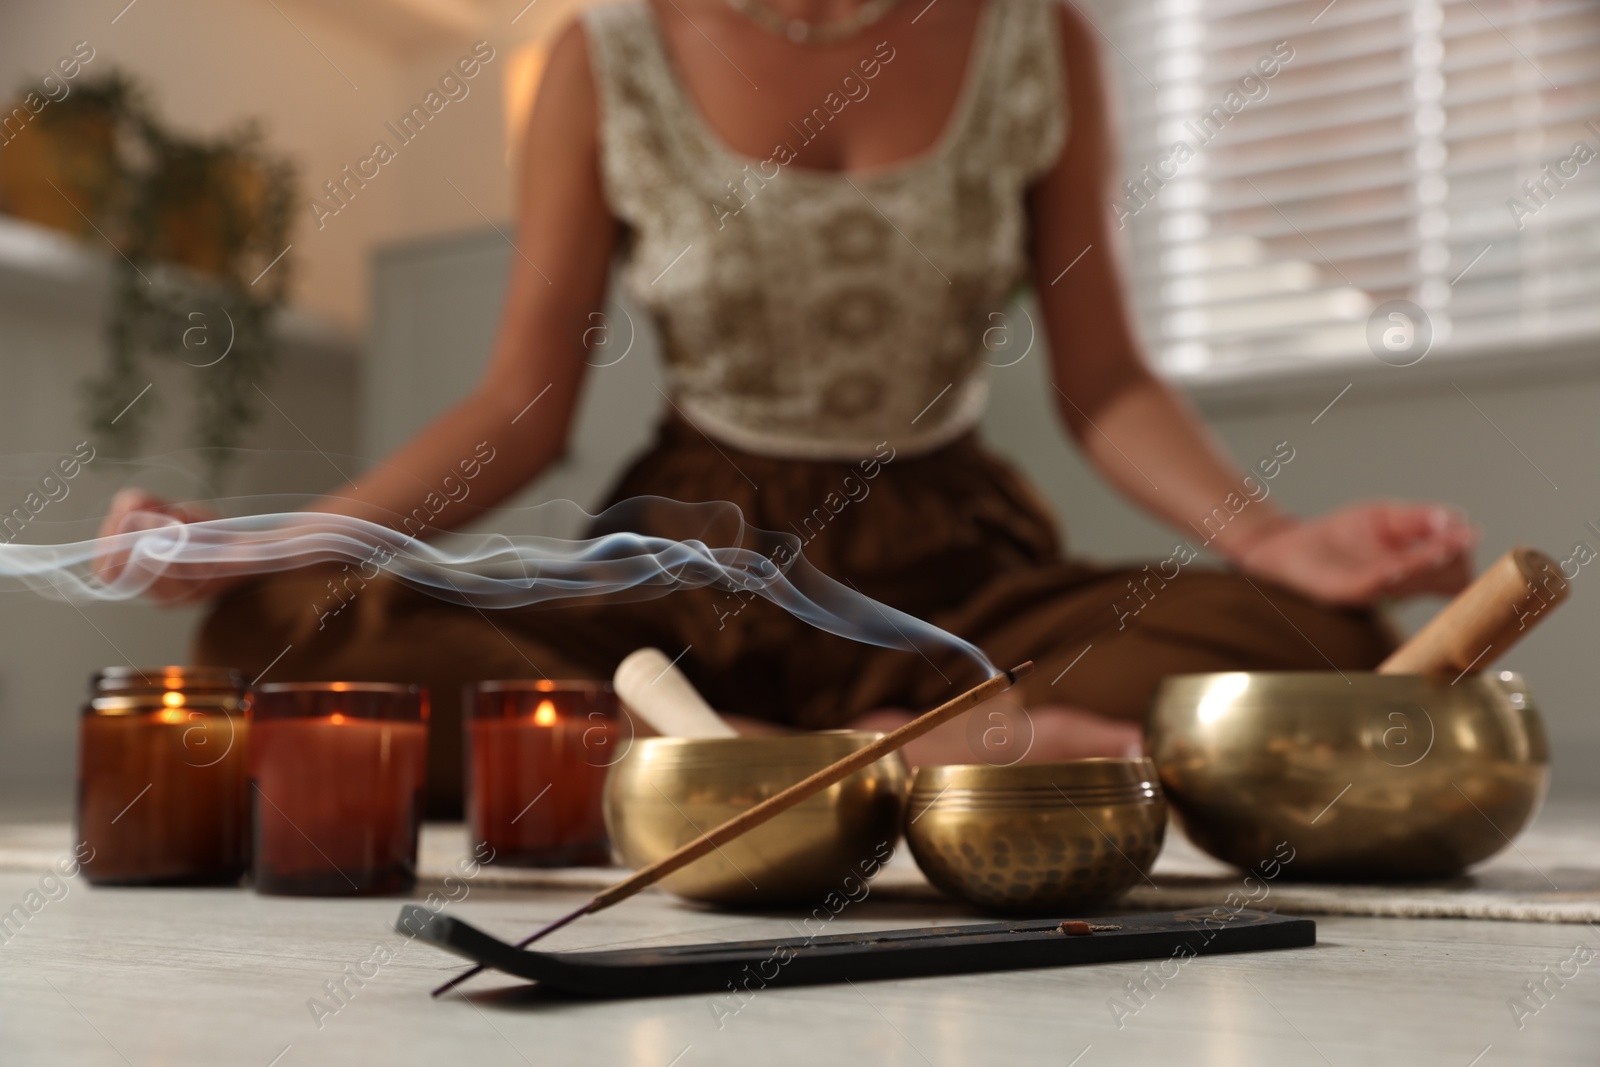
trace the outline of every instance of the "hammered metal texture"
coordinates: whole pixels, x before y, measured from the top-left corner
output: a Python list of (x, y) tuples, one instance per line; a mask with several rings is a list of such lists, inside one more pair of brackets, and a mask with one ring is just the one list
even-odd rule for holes
[(1167, 811), (1150, 761), (1107, 759), (1000, 767), (977, 765), (918, 768), (907, 808), (907, 841), (923, 873), (940, 889), (989, 913), (1032, 914), (1068, 911), (1108, 903), (1144, 877), (1162, 847)]

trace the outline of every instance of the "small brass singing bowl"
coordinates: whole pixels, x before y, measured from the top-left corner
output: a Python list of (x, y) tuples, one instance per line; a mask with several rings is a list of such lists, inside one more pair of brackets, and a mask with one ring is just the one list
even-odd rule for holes
[[(608, 773), (603, 813), (613, 847), (629, 867), (644, 867), (819, 770), (876, 740), (882, 734), (854, 731), (829, 731), (803, 734), (700, 739), (641, 738)], [(733, 906), (779, 906), (816, 903), (832, 892), (853, 896), (890, 855), (898, 839), (908, 771), (898, 751), (862, 769), (661, 880), (661, 887), (690, 900)]]
[(1532, 819), (1548, 787), (1548, 753), (1541, 719), (1521, 676), (1507, 671), (1459, 678), (1315, 672), (1236, 672), (1172, 676), (1157, 691), (1145, 743), (1186, 834), (1197, 846), (1224, 861), (1246, 869), (1291, 854), (1281, 871), (1286, 878), (1335, 881), (1424, 879), (1452, 876), (1501, 850)]
[(921, 870), (936, 887), (987, 912), (1007, 914), (1061, 913), (1108, 903), (1144, 878), (1160, 850), (1166, 823), (1166, 807), (1153, 764), (1145, 759), (1086, 759), (1050, 764), (927, 766), (916, 769), (907, 808), (906, 839)]

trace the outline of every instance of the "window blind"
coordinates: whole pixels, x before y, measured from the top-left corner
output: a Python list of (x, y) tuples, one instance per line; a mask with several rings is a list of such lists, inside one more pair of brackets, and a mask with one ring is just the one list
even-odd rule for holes
[(1585, 0), (1149, 0), (1123, 6), (1106, 21), (1123, 97), (1123, 177), (1110, 207), (1132, 242), (1135, 297), (1154, 362), (1173, 378), (1214, 379), (1371, 359), (1397, 322), (1443, 353), (1600, 336), (1600, 4)]

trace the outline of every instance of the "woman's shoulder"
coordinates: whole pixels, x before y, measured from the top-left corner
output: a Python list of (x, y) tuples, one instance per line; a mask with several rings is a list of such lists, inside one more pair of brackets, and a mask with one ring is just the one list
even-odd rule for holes
[(597, 57), (627, 41), (649, 32), (653, 16), (647, 0), (603, 0), (587, 4), (566, 19), (550, 38), (546, 79), (560, 71), (570, 77), (579, 74), (591, 78)]
[(575, 17), (566, 31), (582, 39), (597, 90), (603, 99), (610, 99), (614, 105), (639, 97), (641, 90), (659, 89), (662, 63), (656, 14), (647, 0), (603, 0), (588, 5)]
[(585, 111), (593, 114), (608, 97), (614, 96), (618, 83), (632, 80), (647, 54), (654, 30), (654, 15), (647, 0), (603, 0), (582, 6), (551, 36), (538, 93), (541, 98), (548, 92), (552, 100), (582, 104)]
[(585, 23), (586, 15), (578, 15), (569, 20), (553, 35), (539, 82), (538, 95), (568, 106), (586, 101), (592, 102), (594, 98), (591, 52)]
[(548, 165), (551, 153), (577, 158), (593, 156), (597, 144), (601, 107), (595, 79), (595, 64), (584, 16), (580, 14), (569, 20), (549, 38), (533, 101), (521, 137), (523, 151), (535, 155)]

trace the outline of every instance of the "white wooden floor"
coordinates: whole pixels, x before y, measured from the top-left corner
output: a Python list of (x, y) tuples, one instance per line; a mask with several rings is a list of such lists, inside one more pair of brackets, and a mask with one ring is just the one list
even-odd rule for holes
[[(1587, 926), (1452, 920), (1324, 919), (1316, 948), (1193, 960), (1118, 1028), (1109, 1001), (1137, 1006), (1122, 989), (1144, 964), (1128, 963), (1003, 974), (763, 991), (720, 1025), (708, 995), (603, 1003), (543, 1001), (492, 975), (468, 985), (472, 995), (431, 1002), (426, 990), (457, 969), (457, 962), (425, 944), (410, 943), (320, 1024), (307, 1001), (327, 997), (324, 984), (374, 957), (375, 946), (400, 942), (390, 931), (399, 900), (313, 901), (262, 897), (240, 890), (103, 890), (72, 880), (0, 947), (0, 1064), (60, 1067), (299, 1067), (316, 1064), (493, 1065), (626, 1064), (638, 1067), (794, 1063), (1096, 1065), (1396, 1064), (1451, 1067), (1552, 1063), (1592, 1066), (1600, 1059), (1600, 962), (1568, 963), (1580, 943), (1600, 950), (1600, 933)], [(706, 913), (650, 892), (573, 926), (551, 940), (559, 948), (786, 935), (792, 930), (781, 918)], [(525, 932), (580, 902), (586, 894), (475, 889), (449, 909), (502, 936)], [(835, 919), (836, 932), (968, 920), (938, 906), (867, 900)], [(1547, 968), (1577, 971), (1519, 1026), (1508, 1003)], [(40, 888), (40, 874), (0, 872), (0, 909)]]

